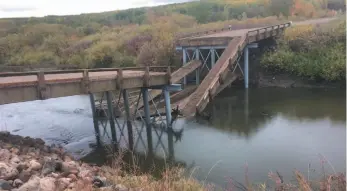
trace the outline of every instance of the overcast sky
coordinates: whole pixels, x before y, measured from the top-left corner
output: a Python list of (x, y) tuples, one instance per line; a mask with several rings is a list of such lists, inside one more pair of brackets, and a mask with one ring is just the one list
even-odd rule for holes
[(34, 16), (39, 17), (49, 15), (64, 15), (86, 13), (99, 12), (117, 10), (139, 7), (148, 6), (152, 6), (189, 1), (187, 0), (0, 0), (0, 18), (15, 17), (27, 17)]

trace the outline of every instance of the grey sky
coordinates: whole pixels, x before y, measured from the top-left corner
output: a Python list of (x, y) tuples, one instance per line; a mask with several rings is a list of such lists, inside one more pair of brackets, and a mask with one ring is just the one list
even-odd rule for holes
[(29, 0), (25, 1), (21, 0), (1, 0), (0, 5), (0, 18), (15, 17), (26, 17), (35, 16), (37, 17), (49, 15), (64, 15), (86, 13), (91, 13), (107, 11), (126, 9), (130, 8), (148, 6), (152, 6), (183, 2), (190, 1), (188, 0)]

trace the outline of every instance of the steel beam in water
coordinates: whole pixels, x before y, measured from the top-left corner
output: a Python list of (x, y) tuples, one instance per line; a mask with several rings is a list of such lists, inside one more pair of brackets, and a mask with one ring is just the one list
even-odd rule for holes
[(112, 138), (113, 144), (116, 144), (117, 143), (117, 139), (115, 125), (113, 112), (113, 108), (112, 101), (111, 93), (112, 92), (108, 91), (106, 93), (107, 104), (108, 110), (108, 116), (111, 129)]
[(89, 94), (90, 99), (92, 114), (94, 127), (95, 133), (97, 144), (97, 146), (100, 146), (101, 145), (100, 138), (100, 133), (97, 119), (95, 118), (97, 118), (96, 114), (96, 110), (95, 101), (94, 94), (90, 93)]

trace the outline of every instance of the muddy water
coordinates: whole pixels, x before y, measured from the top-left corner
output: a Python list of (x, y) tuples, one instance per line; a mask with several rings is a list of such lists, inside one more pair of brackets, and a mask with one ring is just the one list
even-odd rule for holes
[[(198, 180), (215, 183), (220, 186), (225, 187), (229, 178), (242, 182), (245, 176), (245, 169), (248, 168), (248, 177), (255, 182), (264, 182), (268, 180), (268, 173), (278, 171), (284, 178), (288, 182), (293, 180), (293, 170), (297, 169), (306, 174), (310, 165), (310, 177), (320, 176), (322, 158), (328, 161), (325, 167), (326, 171), (332, 171), (346, 172), (346, 96), (344, 91), (340, 90), (265, 88), (261, 89), (252, 89), (248, 91), (231, 89), (223, 91), (206, 110), (207, 117), (190, 120), (181, 119), (173, 123), (177, 131), (183, 129), (182, 133), (169, 134), (164, 132), (159, 143), (160, 132), (152, 131), (152, 146), (157, 149), (154, 153), (156, 166), (160, 167), (165, 165), (163, 158), (169, 156), (177, 163), (185, 165), (188, 169), (196, 169), (193, 174)], [(90, 162), (103, 163), (104, 152), (96, 148), (96, 139), (88, 96), (74, 96), (63, 98), (4, 105), (0, 105), (0, 129), (9, 131), (15, 134), (42, 138), (49, 143), (61, 144), (76, 156)], [(103, 142), (110, 143), (112, 139), (108, 126), (100, 126), (100, 136)], [(144, 154), (148, 140), (145, 131), (141, 133), (143, 142), (139, 141), (136, 151)], [(127, 147), (126, 137), (120, 140), (119, 147)], [(122, 134), (117, 129), (117, 138)], [(119, 124), (123, 124), (123, 120), (119, 120)], [(138, 138), (139, 133), (133, 136)], [(139, 123), (137, 129), (141, 129)]]

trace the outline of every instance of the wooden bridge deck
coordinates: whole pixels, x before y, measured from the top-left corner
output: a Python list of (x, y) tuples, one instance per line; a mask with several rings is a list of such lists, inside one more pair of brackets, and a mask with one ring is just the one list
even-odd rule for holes
[(61, 97), (93, 93), (116, 90), (121, 88), (128, 89), (161, 85), (169, 84), (170, 75), (166, 72), (161, 72), (149, 71), (150, 69), (161, 68), (168, 68), (166, 67), (138, 67), (136, 68), (110, 68), (102, 69), (80, 70), (67, 70), (40, 72), (16, 72), (0, 73), (0, 104), (14, 103), (18, 102), (38, 100)]

